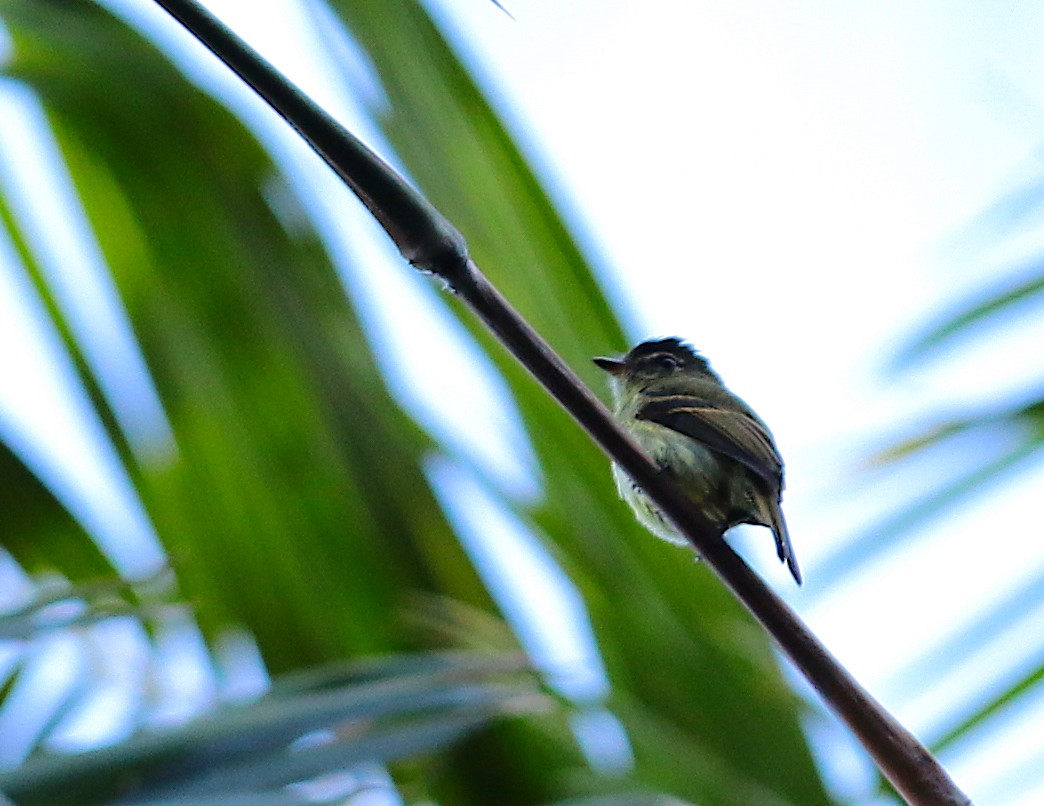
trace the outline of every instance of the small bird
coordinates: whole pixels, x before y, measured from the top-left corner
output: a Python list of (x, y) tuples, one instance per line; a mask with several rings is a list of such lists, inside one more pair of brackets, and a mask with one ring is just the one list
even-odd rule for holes
[[(784, 465), (768, 428), (743, 401), (727, 389), (705, 359), (677, 337), (643, 342), (621, 357), (594, 357), (595, 365), (609, 373), (617, 419), (665, 473), (670, 475), (709, 521), (717, 525), (723, 533), (736, 524), (766, 525), (774, 534), (778, 554), (800, 586), (802, 579), (780, 506), (784, 480)], [(658, 537), (675, 544), (689, 544), (621, 468), (613, 464), (613, 474), (622, 499), (630, 505), (640, 523)]]

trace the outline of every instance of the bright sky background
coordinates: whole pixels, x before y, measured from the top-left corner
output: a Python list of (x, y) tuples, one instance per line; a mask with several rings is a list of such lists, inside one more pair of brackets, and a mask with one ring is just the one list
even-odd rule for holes
[[(785, 507), (808, 584), (796, 591), (775, 561), (770, 538), (752, 530), (735, 543), (795, 607), (836, 655), (907, 725), (928, 739), (947, 726), (945, 716), (1035, 664), (1044, 612), (1030, 614), (1015, 634), (998, 636), (988, 654), (937, 680), (893, 679), (897, 671), (1009, 588), (1044, 569), (1038, 527), (1024, 523), (1039, 499), (1042, 467), (914, 532), (903, 547), (830, 591), (816, 584), (817, 567), (838, 544), (932, 480), (953, 472), (953, 455), (921, 463), (913, 475), (857, 474), (854, 467), (876, 447), (929, 421), (926, 412), (947, 412), (1023, 390), (1038, 377), (1044, 322), (1020, 321), (985, 346), (897, 377), (884, 369), (896, 346), (948, 305), (1000, 280), (1003, 267), (1043, 245), (1039, 230), (1000, 251), (965, 228), (978, 212), (1040, 169), (1044, 120), (1044, 8), (1029, 3), (997, 7), (975, 2), (773, 3), (766, 0), (665, 0), (647, 5), (615, 0), (513, 0), (514, 22), (485, 0), (430, 0), (429, 5), (458, 42), (600, 267), (634, 339), (670, 335), (688, 337), (772, 427), (789, 466)], [(81, 487), (63, 497), (88, 524), (100, 516), (96, 507), (111, 462), (61, 385), (62, 372), (43, 355), (3, 349), (0, 371), (23, 378), (0, 395), (0, 423), (44, 448), (42, 465), (77, 464)], [(956, 778), (978, 802), (1022, 806), (1044, 802), (1044, 778), (1011, 773), (1034, 758), (1044, 768), (1043, 701), (1006, 718), (944, 758)], [(309, 36), (308, 24), (282, 4), (215, 0), (208, 6), (371, 142), (380, 144), (312, 51), (293, 50), (295, 36)], [(455, 388), (436, 387), (411, 349), (418, 340), (373, 312), (366, 325), (386, 337), (383, 356), (396, 392), (440, 435), (475, 434), (475, 423), (457, 429), (451, 412), (499, 407), (502, 391), (477, 369), (464, 367)], [(478, 440), (460, 444), (519, 494), (532, 494), (531, 460), (514, 433), (503, 436), (492, 417)], [(41, 345), (24, 283), (0, 271), (0, 338), (5, 344)], [(388, 264), (385, 279), (346, 278), (355, 295), (384, 295), (386, 283), (413, 307), (425, 296), (377, 237), (366, 260)], [(436, 465), (430, 476), (447, 505), (469, 482)], [(551, 654), (590, 640), (579, 627), (574, 635), (530, 639)], [(148, 28), (159, 17), (138, 0), (109, 2)], [(866, 769), (850, 769), (840, 751), (830, 753), (830, 768), (857, 790)], [(149, 546), (149, 526), (130, 506), (125, 529)], [(305, 159), (275, 133), (270, 145), (285, 161)], [(222, 85), (246, 115), (251, 102), (226, 79)], [(451, 352), (460, 338), (450, 329), (430, 349)], [(821, 725), (814, 732), (824, 751), (841, 739)], [(144, 394), (128, 419), (156, 417)], [(2, 156), (17, 134), (0, 132), (0, 171), (11, 173)], [(127, 559), (137, 569), (155, 564), (155, 552)], [(328, 208), (314, 211), (331, 228)]]

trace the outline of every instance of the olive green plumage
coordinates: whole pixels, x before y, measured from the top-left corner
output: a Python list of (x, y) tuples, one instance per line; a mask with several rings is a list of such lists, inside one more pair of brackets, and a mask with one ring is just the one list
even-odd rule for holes
[[(778, 556), (786, 563), (798, 585), (802, 580), (780, 505), (784, 481), (784, 465), (768, 428), (742, 400), (730, 392), (700, 355), (676, 338), (643, 342), (621, 358), (595, 358), (595, 363), (610, 374), (617, 419), (659, 466), (672, 475), (680, 487), (701, 510), (705, 517), (724, 531), (740, 523), (768, 526), (775, 536)], [(688, 543), (620, 468), (614, 464), (613, 473), (622, 498), (631, 506), (640, 522), (658, 537), (678, 545)]]

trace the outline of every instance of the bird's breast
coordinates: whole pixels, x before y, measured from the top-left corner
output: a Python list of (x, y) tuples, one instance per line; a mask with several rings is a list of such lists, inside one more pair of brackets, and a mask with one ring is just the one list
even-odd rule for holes
[(703, 444), (683, 434), (653, 422), (635, 420), (629, 431), (641, 447), (655, 460), (658, 465), (676, 477), (681, 484), (698, 483), (702, 478), (714, 482), (723, 470), (720, 457)]

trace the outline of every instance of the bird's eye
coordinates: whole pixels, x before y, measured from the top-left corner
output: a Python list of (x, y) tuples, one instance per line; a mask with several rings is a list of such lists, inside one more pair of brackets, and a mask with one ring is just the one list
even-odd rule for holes
[(655, 357), (655, 363), (658, 368), (668, 371), (672, 371), (680, 366), (680, 362), (673, 356), (666, 354), (662, 354)]

